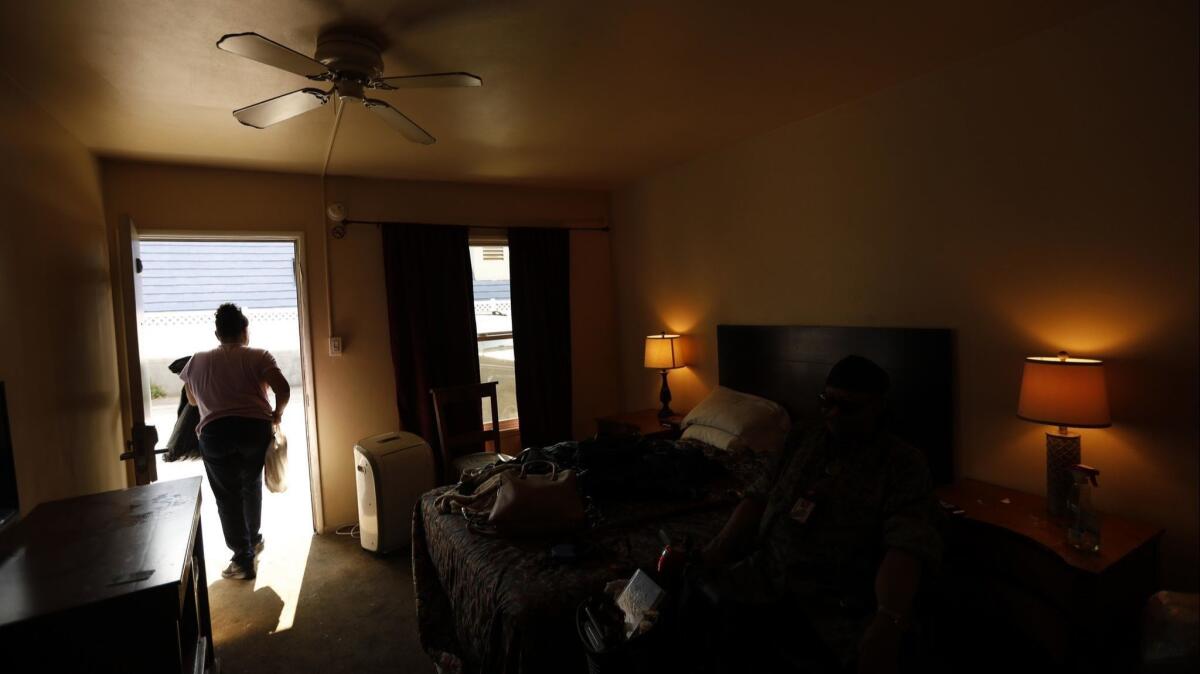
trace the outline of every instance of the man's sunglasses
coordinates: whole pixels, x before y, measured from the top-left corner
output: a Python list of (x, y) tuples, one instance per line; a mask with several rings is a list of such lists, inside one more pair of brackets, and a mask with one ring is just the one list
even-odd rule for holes
[(822, 392), (818, 397), (820, 405), (824, 409), (831, 409), (835, 408), (844, 414), (853, 414), (859, 412), (865, 407), (865, 403), (850, 401), (842, 399), (828, 397)]

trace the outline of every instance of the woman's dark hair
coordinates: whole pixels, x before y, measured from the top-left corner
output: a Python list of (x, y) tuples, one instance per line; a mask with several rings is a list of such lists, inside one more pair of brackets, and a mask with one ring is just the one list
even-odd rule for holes
[(216, 330), (218, 338), (223, 342), (237, 340), (248, 327), (248, 320), (239, 307), (232, 303), (226, 303), (219, 306), (215, 314)]

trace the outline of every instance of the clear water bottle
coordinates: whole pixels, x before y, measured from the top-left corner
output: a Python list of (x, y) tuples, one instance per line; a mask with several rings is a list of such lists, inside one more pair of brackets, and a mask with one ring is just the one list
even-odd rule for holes
[(1092, 488), (1098, 486), (1097, 479), (1099, 471), (1091, 466), (1076, 464), (1070, 468), (1072, 483), (1068, 504), (1070, 523), (1067, 530), (1067, 543), (1078, 550), (1090, 553), (1098, 553), (1100, 548), (1100, 516), (1092, 506), (1091, 497)]

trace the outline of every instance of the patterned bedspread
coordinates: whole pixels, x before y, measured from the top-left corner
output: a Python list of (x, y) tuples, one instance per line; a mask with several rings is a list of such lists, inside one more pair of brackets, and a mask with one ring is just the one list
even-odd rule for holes
[[(462, 515), (439, 514), (433, 506), (435, 497), (450, 487), (436, 489), (423, 495), (414, 511), (412, 549), (418, 626), (422, 647), (435, 658), (440, 653), (451, 653), (462, 660), (466, 671), (533, 674), (543, 672), (584, 672), (587, 666), (574, 622), (575, 609), (586, 596), (598, 592), (611, 580), (629, 577), (636, 568), (652, 569), (662, 546), (657, 533), (662, 528), (677, 542), (688, 536), (701, 545), (721, 529), (735, 503), (733, 488), (759, 469), (759, 460), (751, 454), (710, 453), (735, 478), (717, 481), (709, 491), (690, 500), (618, 501), (597, 502), (606, 524), (566, 538), (527, 540), (488, 537), (470, 531)], [(575, 542), (580, 558), (572, 563), (559, 563), (549, 557), (552, 543)]]

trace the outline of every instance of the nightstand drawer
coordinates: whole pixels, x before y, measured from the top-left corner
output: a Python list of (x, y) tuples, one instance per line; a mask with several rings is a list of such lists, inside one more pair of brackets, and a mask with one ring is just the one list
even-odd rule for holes
[(975, 573), (998, 578), (1017, 584), (1064, 612), (1072, 610), (1071, 597), (1078, 596), (1083, 589), (1080, 574), (1062, 562), (1054, 552), (1023, 536), (1006, 529), (977, 521), (966, 520), (955, 523), (947, 541), (947, 561), (959, 564)]

